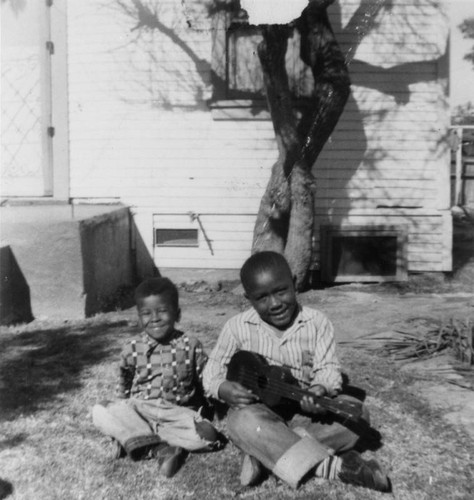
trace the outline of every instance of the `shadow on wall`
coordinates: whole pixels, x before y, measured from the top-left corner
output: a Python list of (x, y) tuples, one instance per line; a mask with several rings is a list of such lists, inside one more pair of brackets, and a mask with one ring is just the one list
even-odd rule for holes
[(83, 281), (85, 297), (85, 316), (89, 317), (99, 312), (107, 312), (115, 310), (128, 308), (133, 306), (133, 293), (137, 284), (146, 277), (158, 275), (158, 271), (128, 209), (101, 217), (97, 217), (82, 221), (80, 228), (81, 251), (83, 263)]
[(457, 216), (454, 220), (453, 229), (453, 276), (470, 275), (474, 276), (474, 217), (465, 217), (460, 219)]
[(30, 322), (34, 319), (32, 313), (30, 295), (30, 289), (22, 271), (19, 266), (10, 246), (0, 247), (0, 325), (7, 325)]
[[(332, 23), (334, 29), (341, 39), (351, 42), (345, 46), (346, 60), (350, 73), (352, 85), (352, 91), (346, 107), (350, 120), (346, 123), (343, 118), (339, 121), (331, 143), (326, 145), (328, 151), (344, 149), (344, 141), (351, 141), (351, 157), (346, 159), (344, 165), (336, 165), (338, 175), (337, 179), (333, 179), (333, 187), (338, 189), (337, 198), (328, 196), (328, 206), (333, 207), (340, 199), (339, 215), (332, 223), (337, 224), (344, 220), (348, 214), (351, 204), (346, 207), (342, 204), (348, 200), (355, 199), (359, 202), (368, 196), (367, 185), (357, 188), (350, 184), (354, 174), (362, 164), (367, 169), (368, 183), (379, 186), (380, 164), (400, 161), (400, 152), (387, 149), (387, 135), (392, 130), (394, 136), (404, 133), (404, 140), (423, 140), (432, 145), (426, 161), (440, 158), (444, 153), (446, 135), (438, 133), (439, 123), (431, 124), (429, 130), (416, 132), (391, 126), (391, 120), (397, 120), (416, 109), (412, 102), (412, 88), (421, 83), (432, 84), (437, 82), (443, 75), (439, 72), (446, 67), (447, 52), (439, 54), (433, 50), (433, 54), (426, 55), (426, 60), (422, 60), (416, 55), (406, 55), (407, 62), (394, 63), (390, 68), (372, 64), (354, 57), (361, 42), (374, 30), (381, 29), (376, 24), (392, 15), (392, 1), (362, 2), (344, 28), (342, 22), (340, 2), (334, 3)], [(373, 208), (423, 208), (424, 203), (419, 200), (420, 195), (408, 196), (393, 189), (397, 184), (393, 181), (382, 194), (377, 195), (377, 199), (386, 200), (385, 205), (378, 205)], [(396, 13), (401, 32), (394, 31), (394, 36), (401, 40), (403, 33), (411, 37), (415, 37), (419, 46), (427, 46), (426, 33), (417, 34), (408, 17), (404, 18), (402, 14)], [(358, 98), (361, 103), (366, 89), (375, 90), (378, 94), (371, 95), (372, 106), (362, 110), (354, 94), (360, 94)], [(378, 126), (378, 130), (371, 130), (371, 146), (368, 145), (364, 122), (369, 122)], [(418, 14), (423, 15), (422, 6), (417, 6)], [(317, 178), (318, 163), (314, 171)], [(437, 137), (437, 141), (432, 141), (431, 137)], [(420, 187), (412, 181), (414, 188)]]
[[(126, 2), (119, 0), (112, 0), (108, 5), (114, 20), (120, 24), (128, 41), (116, 49), (120, 51), (126, 50), (127, 56), (125, 62), (118, 56), (117, 63), (126, 65), (126, 71), (134, 69), (134, 83), (139, 90), (139, 95), (148, 96), (143, 100), (153, 107), (170, 110), (180, 108), (188, 111), (207, 110), (205, 98), (209, 91), (212, 75), (211, 64), (199, 54), (188, 40), (190, 32), (189, 28), (199, 30), (208, 29), (207, 23), (205, 28), (194, 25), (194, 19), (187, 19), (183, 26), (183, 9), (175, 2), (169, 2), (137, 0)], [(197, 18), (207, 19), (208, 7), (206, 2), (194, 2), (193, 9)], [(114, 89), (121, 94), (124, 102), (129, 102), (135, 105), (137, 92), (124, 93), (123, 84)], [(184, 98), (177, 98), (176, 95), (188, 96)]]
[(154, 262), (153, 257), (146, 245), (134, 220), (132, 214), (130, 214), (130, 235), (131, 241), (132, 261), (134, 268), (133, 272), (136, 279), (136, 285), (144, 279), (150, 277), (159, 277), (160, 273)]

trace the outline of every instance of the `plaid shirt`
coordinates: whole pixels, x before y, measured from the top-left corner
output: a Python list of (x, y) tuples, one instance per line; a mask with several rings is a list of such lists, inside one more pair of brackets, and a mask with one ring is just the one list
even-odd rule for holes
[(340, 367), (336, 354), (336, 348), (333, 325), (322, 312), (306, 307), (301, 307), (299, 313), (291, 327), (278, 336), (272, 328), (262, 320), (254, 309), (250, 309), (233, 317), (226, 323), (210, 356), (203, 374), (203, 382), (206, 394), (217, 399), (220, 384), (226, 380), (227, 368), (229, 362), (234, 353), (240, 350), (251, 351), (264, 356), (271, 365), (277, 365), (289, 367), (294, 377), (299, 381), (300, 385), (310, 389), (315, 385), (322, 385), (329, 391), (336, 391), (340, 390), (342, 382)]
[(207, 359), (200, 342), (196, 339), (187, 336), (181, 332), (175, 331), (174, 336), (168, 344), (160, 344), (143, 333), (141, 337), (134, 338), (126, 344), (121, 354), (119, 370), (118, 398), (125, 398), (133, 397), (143, 399), (153, 399), (162, 398), (174, 404), (190, 406), (200, 406), (202, 397), (201, 378), (203, 369)]

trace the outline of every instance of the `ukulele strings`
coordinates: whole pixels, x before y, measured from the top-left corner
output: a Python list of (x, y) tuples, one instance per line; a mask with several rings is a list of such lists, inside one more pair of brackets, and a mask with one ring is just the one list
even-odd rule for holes
[[(347, 410), (341, 409), (338, 405), (333, 403), (329, 398), (324, 398), (324, 403), (322, 403), (322, 406), (336, 414), (337, 416), (342, 417), (341, 425), (344, 425), (351, 421), (356, 420)], [(263, 389), (270, 395), (276, 395), (281, 396), (283, 392), (290, 390), (287, 383), (277, 381), (265, 377), (267, 384)], [(239, 373), (238, 381), (243, 383), (243, 386), (247, 384), (252, 387), (256, 386), (259, 387), (259, 381), (262, 377), (257, 373), (241, 369)], [(348, 401), (343, 404), (349, 406), (352, 408), (356, 406), (349, 401)], [(298, 387), (294, 388), (301, 393), (302, 389)], [(319, 400), (323, 399), (323, 398), (315, 396)], [(284, 391), (278, 389), (280, 388), (284, 390)]]
[[(267, 383), (264, 387), (260, 387), (258, 380), (262, 378), (259, 374), (241, 370), (239, 373), (239, 381), (243, 382), (244, 386), (246, 382), (253, 387), (257, 386), (266, 392), (270, 395), (284, 395), (290, 391), (294, 392), (299, 396), (305, 391), (297, 386), (291, 386), (287, 383), (265, 377)], [(334, 403), (328, 398), (319, 397), (314, 395), (315, 400), (323, 400), (322, 405), (338, 414), (345, 413), (347, 411), (342, 410), (339, 405)], [(347, 406), (353, 406), (349, 401)]]
[[(242, 381), (244, 384), (247, 383), (253, 387), (257, 387), (266, 391), (271, 394), (279, 395), (283, 392), (288, 392), (288, 384), (280, 382), (274, 379), (270, 379), (265, 376), (262, 376), (257, 373), (253, 373), (248, 371), (243, 372), (241, 371), (239, 375), (239, 381)], [(261, 379), (265, 379), (266, 384), (263, 386), (259, 383)]]
[(276, 366), (278, 367), (289, 371), (294, 379), (305, 388), (309, 388), (310, 387), (310, 383), (309, 382), (298, 377), (294, 375), (293, 371), (294, 367), (291, 365), (283, 363), (281, 364), (276, 364), (272, 362), (274, 360), (270, 357), (265, 355), (260, 354), (258, 355), (265, 359), (269, 367), (270, 366)]
[[(340, 422), (342, 426), (351, 421), (358, 421), (357, 417), (351, 414), (349, 410), (343, 409), (340, 404), (334, 403), (328, 398), (324, 398), (315, 396), (316, 399), (323, 400), (322, 406), (336, 414), (337, 416), (342, 417)], [(277, 380), (273, 380), (266, 378), (267, 384), (263, 389), (270, 395), (282, 396), (282, 392), (289, 392), (288, 384)], [(240, 370), (239, 375), (239, 382), (246, 383), (252, 387), (256, 386), (259, 387), (259, 380), (261, 377), (258, 373)], [(343, 403), (344, 406), (349, 407), (351, 410), (358, 409), (354, 403), (348, 401)], [(305, 391), (296, 386), (296, 392), (300, 392)]]

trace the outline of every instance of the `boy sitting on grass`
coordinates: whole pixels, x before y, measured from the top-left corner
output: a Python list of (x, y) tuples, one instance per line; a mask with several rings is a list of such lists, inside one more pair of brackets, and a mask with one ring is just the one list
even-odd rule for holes
[(119, 458), (126, 454), (135, 461), (141, 458), (157, 458), (160, 464), (159, 473), (167, 478), (173, 476), (184, 462), (186, 451), (211, 450), (218, 448), (220, 444), (219, 434), (208, 420), (203, 419), (198, 410), (205, 402), (200, 382), (203, 368), (207, 359), (200, 342), (176, 329), (175, 325), (180, 319), (180, 312), (177, 287), (167, 278), (153, 278), (144, 281), (136, 289), (135, 298), (142, 335), (129, 341), (121, 353), (119, 370), (118, 397), (123, 400), (115, 402), (106, 401), (94, 406), (92, 413), (94, 425), (105, 434), (112, 437), (117, 447), (115, 457)]
[[(230, 407), (227, 419), (227, 431), (233, 443), (244, 452), (240, 479), (243, 486), (253, 485), (259, 480), (262, 465), (278, 477), (294, 487), (312, 475), (328, 479), (338, 479), (344, 482), (385, 492), (391, 490), (390, 481), (375, 460), (366, 461), (353, 449), (360, 436), (339, 423), (309, 396), (304, 396), (298, 408), (291, 412), (282, 409), (274, 411), (259, 401), (257, 396), (238, 382), (226, 379), (229, 363), (233, 355), (239, 351), (249, 351), (263, 356), (270, 364), (288, 367), (299, 383), (316, 396), (330, 396), (336, 398), (341, 389), (342, 379), (339, 362), (336, 356), (333, 326), (323, 313), (298, 304), (292, 275), (287, 261), (278, 253), (266, 251), (252, 255), (243, 265), (240, 275), (245, 293), (253, 308), (232, 318), (226, 323), (210, 356), (203, 375), (204, 387), (208, 395), (227, 403)], [(365, 407), (362, 414), (368, 420), (368, 413)]]

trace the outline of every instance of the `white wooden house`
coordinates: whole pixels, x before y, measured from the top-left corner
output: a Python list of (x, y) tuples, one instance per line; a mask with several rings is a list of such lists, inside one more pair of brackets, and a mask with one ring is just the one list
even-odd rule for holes
[[(260, 91), (257, 55), (252, 48), (258, 39), (256, 33), (231, 24), (233, 15), (226, 11), (213, 12), (211, 0), (55, 0), (23, 3), (13, 1), (2, 3), (2, 27), (5, 33), (2, 51), (2, 79), (12, 79), (2, 86), (3, 109), (18, 100), (18, 89), (34, 79), (40, 82), (35, 91), (32, 127), (40, 127), (36, 141), (25, 136), (25, 125), (20, 125), (21, 136), (3, 120), (2, 196), (50, 197), (75, 203), (120, 201), (131, 207), (137, 227), (158, 268), (208, 268), (237, 269), (250, 253), (255, 216), (277, 152), (272, 125)], [(325, 265), (324, 226), (395, 232), (402, 236), (408, 271), (451, 271), (450, 159), (447, 138), (449, 123), (448, 75), (448, 19), (441, 3), (434, 0), (373, 0), (362, 17), (357, 12), (361, 0), (338, 0), (329, 9), (333, 29), (348, 59), (353, 93), (335, 131), (313, 169), (317, 180), (314, 267)], [(304, 94), (306, 82), (304, 69), (293, 51), (287, 58), (294, 84)], [(40, 42), (16, 35), (29, 15), (32, 27), (41, 17)], [(132, 15), (141, 4), (140, 22)]]

